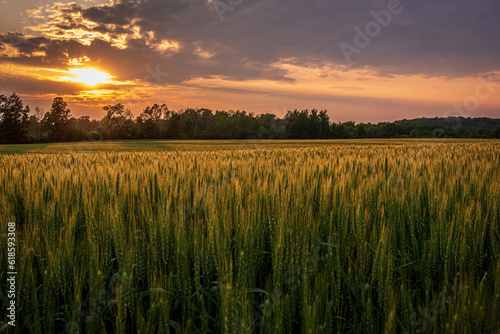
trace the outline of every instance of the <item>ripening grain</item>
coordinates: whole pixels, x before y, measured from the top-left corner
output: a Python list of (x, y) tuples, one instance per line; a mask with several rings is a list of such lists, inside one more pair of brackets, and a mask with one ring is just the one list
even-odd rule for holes
[[(16, 221), (18, 232), (18, 300), (20, 319), (27, 332), (120, 333), (214, 332), (219, 333), (311, 333), (354, 332), (358, 333), (493, 332), (500, 326), (500, 142), (478, 142), (381, 144), (364, 141), (363, 145), (352, 143), (280, 147), (263, 145), (254, 149), (198, 149), (174, 151), (102, 151), (53, 154), (33, 153), (0, 156), (0, 211), (2, 234), (9, 220)], [(0, 276), (1, 292), (6, 289), (6, 239), (0, 239), (0, 254), (3, 262)]]

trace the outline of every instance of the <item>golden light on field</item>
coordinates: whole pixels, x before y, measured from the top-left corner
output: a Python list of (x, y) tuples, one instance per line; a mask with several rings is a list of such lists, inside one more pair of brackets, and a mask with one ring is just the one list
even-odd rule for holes
[(94, 86), (99, 84), (108, 83), (112, 76), (109, 74), (93, 68), (75, 68), (68, 71), (71, 76), (67, 78), (70, 81), (84, 84), (90, 86)]

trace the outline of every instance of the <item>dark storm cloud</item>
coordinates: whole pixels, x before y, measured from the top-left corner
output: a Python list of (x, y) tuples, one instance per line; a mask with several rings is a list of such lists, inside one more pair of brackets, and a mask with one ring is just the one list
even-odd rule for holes
[(29, 37), (21, 33), (6, 33), (4, 34), (0, 34), (0, 47), (6, 47), (7, 45), (11, 45), (16, 46), (19, 52), (29, 54), (33, 53), (33, 52), (42, 50), (42, 46), (46, 43), (50, 43), (52, 40), (42, 37)]
[(445, 0), (438, 2), (429, 0), (417, 1), (401, 0), (402, 13), (393, 16), (387, 27), (382, 27), (380, 34), (371, 39), (370, 45), (354, 56), (351, 63), (347, 62), (339, 46), (341, 42), (354, 44), (355, 26), (364, 30), (366, 24), (374, 20), (371, 11), (379, 12), (387, 8), (389, 1), (382, 0), (368, 1), (303, 1), (299, 0), (245, 1), (231, 11), (225, 11), (222, 16), (224, 20), (220, 21), (214, 6), (203, 2), (171, 1), (168, 6), (161, 0), (152, 0), (138, 7), (138, 23), (144, 31), (153, 30), (157, 35), (180, 40), (185, 47), (183, 53), (191, 52), (189, 46), (197, 45), (215, 54), (212, 61), (216, 71), (206, 68), (199, 75), (216, 73), (236, 79), (263, 77), (277, 79), (286, 79), (286, 73), (273, 70), (268, 66), (284, 58), (295, 58), (296, 64), (315, 64), (334, 63), (357, 67), (372, 66), (383, 75), (400, 74), (418, 74), (455, 77), (499, 70), (500, 48), (499, 30), (500, 2), (491, 0), (474, 2)]
[(454, 1), (444, 0), (440, 1), (403, 2), (404, 9), (382, 33), (359, 55), (357, 65), (369, 65), (379, 67), (388, 73), (398, 73), (409, 74), (420, 73), (431, 76), (451, 76), (475, 75), (499, 69), (500, 49), (500, 39), (498, 35), (500, 11), (500, 3), (496, 1)]
[[(244, 2), (231, 13), (225, 13), (226, 19), (214, 30), (218, 32), (212, 39), (226, 45), (236, 45), (235, 49), (258, 61), (268, 63), (279, 58), (295, 57), (299, 63), (311, 63), (331, 62), (349, 65), (353, 67), (372, 66), (383, 74), (416, 74), (452, 76), (473, 75), (498, 69), (500, 56), (499, 29), (500, 5), (499, 1), (453, 1), (449, 0), (437, 1), (401, 1), (401, 14), (392, 15), (391, 22), (375, 37), (371, 38), (370, 44), (352, 57), (353, 62), (349, 64), (339, 46), (341, 42), (354, 44), (355, 27), (365, 30), (366, 24), (374, 20), (370, 12), (387, 9), (389, 1), (291, 1), (280, 0), (267, 2)], [(205, 37), (210, 38), (208, 32)]]
[[(226, 0), (215, 2), (179, 0), (150, 0), (84, 8), (75, 4), (59, 7), (60, 15), (71, 17), (71, 22), (57, 22), (61, 39), (23, 36), (18, 46), (21, 55), (8, 61), (33, 62), (28, 53), (43, 50), (47, 55), (38, 59), (41, 65), (64, 65), (67, 58), (86, 56), (104, 66), (121, 79), (143, 79), (147, 74), (147, 69), (159, 67), (169, 74), (164, 83), (176, 83), (199, 77), (221, 76), (233, 80), (264, 79), (290, 81), (286, 71), (272, 65), (285, 58), (300, 66), (321, 66), (327, 64), (339, 64), (354, 68), (369, 66), (382, 75), (390, 76), (397, 74), (456, 77), (479, 74), (499, 70), (500, 48), (500, 2), (491, 0), (473, 1), (460, 0), (420, 1), (401, 0), (401, 12), (391, 17), (391, 22), (380, 29), (380, 33), (371, 38), (368, 46), (359, 49), (348, 62), (339, 45), (343, 42), (355, 46), (355, 26), (364, 31), (366, 24), (374, 20), (371, 11), (387, 10), (389, 1), (379, 0), (308, 1), (298, 0), (244, 0), (236, 7)], [(113, 38), (127, 36), (127, 48), (122, 50), (112, 43), (98, 38), (86, 46), (66, 33), (76, 28), (108, 35)], [(158, 46), (165, 40), (179, 42), (179, 50), (163, 50)], [(11, 43), (12, 37), (4, 33), (0, 38), (0, 46)], [(140, 26), (139, 36), (131, 29)], [(201, 57), (203, 51), (209, 56)], [(87, 22), (95, 23), (91, 28)]]
[(6, 78), (0, 76), (0, 94), (6, 94), (10, 92), (16, 92), (17, 94), (30, 95), (45, 94), (68, 95), (78, 94), (81, 90), (81, 85), (76, 83), (64, 82), (58, 82), (50, 80), (39, 80), (35, 81), (27, 78), (12, 77)]
[(129, 23), (131, 19), (135, 16), (137, 7), (137, 3), (130, 2), (126, 2), (113, 5), (107, 5), (94, 7), (90, 7), (85, 9), (80, 9), (80, 11), (83, 15), (84, 18), (90, 21), (103, 24), (108, 24), (125, 25)]
[[(38, 65), (44, 67), (52, 67), (63, 66), (67, 61), (68, 55), (81, 56), (85, 51), (86, 47), (77, 41), (73, 40), (55, 40), (43, 37), (31, 37), (21, 34), (16, 34), (9, 33), (5, 34), (0, 34), (0, 50), (5, 48), (8, 45), (14, 45), (20, 54), (15, 56), (0, 56), (0, 61), (7, 61), (13, 63), (31, 65)], [(31, 56), (37, 52), (44, 52), (45, 56)]]

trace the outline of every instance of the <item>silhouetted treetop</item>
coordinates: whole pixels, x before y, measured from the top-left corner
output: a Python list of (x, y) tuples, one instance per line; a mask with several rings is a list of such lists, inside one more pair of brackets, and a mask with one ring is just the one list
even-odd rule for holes
[(164, 104), (155, 104), (147, 107), (135, 118), (130, 109), (120, 103), (103, 107), (106, 114), (101, 120), (93, 120), (86, 116), (75, 119), (63, 98), (59, 97), (55, 98), (49, 111), (42, 117), (42, 110), (36, 107), (36, 114), (28, 118), (29, 108), (24, 106), (20, 98), (15, 93), (10, 96), (0, 95), (0, 140), (5, 143), (12, 143), (48, 141), (71, 141), (107, 139), (335, 139), (392, 138), (500, 138), (500, 119), (451, 117), (443, 118), (424, 118), (374, 124), (357, 124), (351, 121), (342, 123), (331, 122), (327, 110), (290, 110), (282, 119), (270, 113), (256, 115), (238, 110), (211, 110), (206, 108), (171, 110)]

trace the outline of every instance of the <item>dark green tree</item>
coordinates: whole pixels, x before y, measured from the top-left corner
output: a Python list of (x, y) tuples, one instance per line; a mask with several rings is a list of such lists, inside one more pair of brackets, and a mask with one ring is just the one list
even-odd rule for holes
[(45, 115), (42, 121), (42, 126), (44, 130), (48, 132), (49, 140), (54, 141), (60, 141), (71, 140), (71, 127), (72, 129), (70, 110), (67, 106), (67, 104), (62, 97), (56, 97), (53, 101), (52, 105), (50, 109)]
[(178, 139), (182, 137), (183, 131), (182, 123), (180, 114), (176, 112), (172, 112), (168, 120), (166, 138), (171, 139)]
[(366, 129), (366, 125), (364, 124), (358, 124), (356, 127), (356, 138), (361, 139), (366, 138), (367, 133)]
[(319, 112), (320, 125), (319, 126), (319, 137), (323, 139), (329, 138), (331, 137), (330, 126), (330, 121), (329, 116), (326, 110), (323, 110)]
[(108, 105), (102, 108), (106, 111), (106, 115), (102, 120), (104, 124), (105, 134), (104, 132), (106, 138), (115, 139), (131, 139), (136, 138), (136, 125), (132, 118), (132, 112), (119, 102), (118, 104), (114, 105)]
[(21, 143), (27, 141), (28, 122), (29, 106), (24, 107), (22, 101), (19, 96), (13, 93), (9, 96), (0, 95), (0, 141), (4, 143)]
[(493, 131), (492, 136), (494, 138), (500, 138), (500, 127), (498, 127)]
[(161, 105), (155, 104), (151, 107), (146, 107), (137, 119), (137, 123), (139, 127), (140, 135), (141, 138), (151, 138), (153, 139), (160, 138), (162, 133), (163, 124), (168, 113), (168, 108), (166, 104)]
[(285, 118), (285, 137), (291, 139), (307, 139), (314, 138), (314, 132), (315, 126), (314, 122), (317, 117), (317, 114), (311, 117), (310, 116), (309, 110), (294, 110), (293, 112), (289, 110)]

